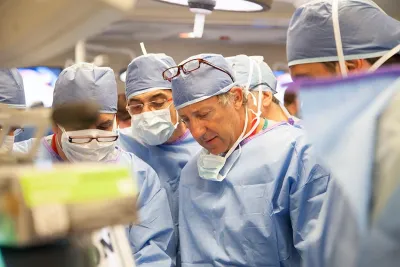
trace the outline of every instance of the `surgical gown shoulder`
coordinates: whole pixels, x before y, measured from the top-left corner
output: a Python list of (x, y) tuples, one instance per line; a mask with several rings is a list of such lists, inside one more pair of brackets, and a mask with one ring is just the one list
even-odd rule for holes
[[(299, 175), (307, 172), (306, 168), (310, 169), (315, 168), (322, 172), (327, 173), (319, 164), (314, 154), (311, 144), (307, 138), (303, 127), (295, 127), (287, 123), (282, 123), (261, 132), (253, 137), (246, 140), (241, 143), (241, 155), (236, 165), (240, 162), (245, 162), (250, 164), (245, 168), (251, 168), (264, 165), (270, 170), (281, 169), (286, 164), (290, 164), (290, 170), (296, 170), (299, 174), (296, 178), (300, 178), (302, 183), (308, 183), (308, 178), (317, 177), (312, 175), (301, 178)], [(182, 171), (182, 175), (185, 175), (185, 183), (196, 180), (199, 177), (187, 174), (197, 168), (197, 161), (199, 153), (191, 159)], [(231, 155), (232, 159), (238, 151), (238, 149)], [(231, 159), (227, 159), (228, 166)], [(243, 159), (244, 156), (249, 159)]]

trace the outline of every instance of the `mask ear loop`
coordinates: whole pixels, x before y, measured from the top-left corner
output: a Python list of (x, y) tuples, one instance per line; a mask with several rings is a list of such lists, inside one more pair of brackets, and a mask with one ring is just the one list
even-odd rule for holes
[(245, 124), (243, 130), (241, 134), (237, 140), (228, 152), (226, 153), (225, 158), (226, 159), (231, 155), (236, 148), (236, 147), (240, 146), (240, 144), (244, 138), (243, 138), (245, 134), (248, 124), (248, 110), (246, 106), (245, 111)]
[[(253, 133), (258, 126), (260, 122), (261, 112), (261, 107), (262, 95), (261, 86), (258, 86), (258, 93), (259, 91), (258, 99), (258, 103), (256, 103), (258, 112), (256, 114), (255, 112), (251, 110), (252, 113), (256, 115), (256, 119), (255, 117), (256, 122), (253, 126), (249, 132), (241, 137), (242, 138), (241, 141), (245, 139)], [(258, 71), (259, 77), (259, 82), (260, 84), (262, 80), (261, 73), (261, 69), (259, 65), (254, 60), (250, 59), (250, 63), (252, 67), (254, 65), (252, 64), (257, 64)], [(248, 108), (246, 105), (246, 117)], [(252, 78), (251, 75), (250, 78)], [(254, 95), (253, 96), (255, 99)]]
[(332, 19), (333, 25), (334, 35), (336, 46), (337, 53), (339, 61), (339, 65), (342, 77), (346, 77), (348, 76), (347, 72), (347, 68), (345, 62), (343, 50), (342, 41), (340, 30), (339, 19), (339, 0), (333, 0), (332, 5)]
[[(179, 119), (179, 115), (177, 110), (176, 111), (176, 115), (177, 121), (173, 126), (175, 130), (179, 124), (180, 120)], [(170, 108), (173, 103), (172, 103), (165, 109), (168, 109), (170, 112)], [(172, 122), (172, 116), (171, 118), (171, 124)]]
[[(66, 132), (65, 128), (60, 125), (57, 125), (58, 127), (62, 132), (62, 134), (66, 134), (68, 136)], [(57, 137), (55, 138), (57, 147), (62, 150), (62, 147)]]
[(383, 56), (371, 66), (367, 72), (369, 72), (370, 73), (375, 71), (380, 67), (389, 59), (396, 54), (400, 52), (400, 43), (399, 45), (395, 47)]
[[(257, 105), (257, 102), (255, 97), (250, 91), (250, 87), (252, 79), (254, 68), (253, 63), (254, 65), (254, 61), (249, 57), (248, 56), (249, 64), (249, 73), (247, 82), (245, 88), (244, 88), (246, 96), (248, 97), (250, 94), (253, 100), (254, 105)], [(252, 110), (250, 111), (252, 112), (256, 115)]]

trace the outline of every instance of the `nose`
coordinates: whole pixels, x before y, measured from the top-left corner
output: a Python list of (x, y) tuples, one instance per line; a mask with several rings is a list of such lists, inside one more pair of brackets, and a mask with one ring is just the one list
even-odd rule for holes
[(204, 136), (207, 131), (207, 129), (205, 125), (201, 121), (197, 121), (195, 122), (191, 122), (189, 128), (190, 131), (194, 139), (199, 140)]
[(145, 103), (143, 107), (142, 112), (148, 112), (152, 110), (150, 109), (148, 103)]

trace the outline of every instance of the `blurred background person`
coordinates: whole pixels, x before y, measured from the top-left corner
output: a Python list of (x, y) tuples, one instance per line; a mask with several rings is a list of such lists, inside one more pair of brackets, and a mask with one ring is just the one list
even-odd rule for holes
[[(170, 267), (176, 252), (167, 248), (175, 246), (172, 217), (168, 204), (165, 190), (161, 188), (159, 178), (152, 168), (132, 153), (125, 152), (116, 146), (118, 134), (115, 128), (115, 122), (117, 110), (117, 88), (114, 73), (109, 67), (98, 67), (88, 63), (79, 63), (65, 69), (59, 76), (54, 91), (53, 108), (59, 108), (69, 104), (84, 103), (91, 101), (99, 105), (99, 117), (96, 123), (84, 129), (80, 129), (66, 125), (53, 125), (54, 135), (43, 137), (37, 158), (38, 161), (63, 162), (106, 162), (126, 165), (132, 168), (132, 172), (138, 183), (139, 193), (137, 204), (140, 224), (127, 227), (128, 237), (137, 266), (161, 266)], [(14, 151), (26, 153), (30, 150), (33, 139), (14, 144)]]

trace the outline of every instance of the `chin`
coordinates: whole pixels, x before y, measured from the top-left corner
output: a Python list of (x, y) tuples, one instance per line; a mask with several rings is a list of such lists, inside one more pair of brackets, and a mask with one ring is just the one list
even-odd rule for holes
[(216, 155), (220, 155), (222, 153), (226, 152), (226, 149), (219, 147), (214, 147), (212, 148), (206, 148), (210, 153)]

